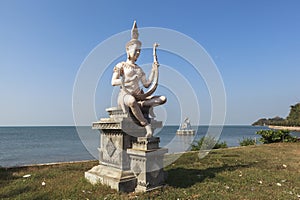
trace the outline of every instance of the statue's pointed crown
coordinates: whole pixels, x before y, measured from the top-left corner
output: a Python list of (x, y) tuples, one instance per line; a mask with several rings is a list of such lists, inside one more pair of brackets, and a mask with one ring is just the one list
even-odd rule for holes
[(133, 26), (131, 32), (131, 40), (126, 44), (126, 48), (127, 48), (132, 45), (135, 44), (140, 48), (141, 47), (141, 43), (138, 39), (139, 35), (136, 21), (134, 21)]
[(139, 36), (137, 25), (135, 20), (134, 22), (133, 25), (131, 32), (131, 37), (132, 39), (136, 39), (137, 40)]

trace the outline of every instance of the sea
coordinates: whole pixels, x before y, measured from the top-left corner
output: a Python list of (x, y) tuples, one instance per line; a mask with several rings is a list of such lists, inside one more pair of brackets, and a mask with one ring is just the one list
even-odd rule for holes
[[(24, 166), (36, 164), (41, 164), (63, 162), (78, 161), (93, 160), (98, 159), (98, 149), (100, 142), (100, 134), (99, 130), (94, 130), (90, 127), (58, 126), (44, 126), (40, 127), (0, 127), (0, 167), (7, 167)], [(204, 136), (209, 136), (213, 137), (220, 142), (226, 142), (229, 147), (234, 147), (239, 146), (239, 142), (245, 138), (251, 138), (259, 141), (260, 136), (255, 133), (258, 131), (264, 129), (268, 129), (267, 127), (249, 126), (226, 126), (222, 127), (218, 126), (204, 126), (192, 127), (196, 130), (196, 134), (192, 136), (184, 136), (176, 135), (177, 126), (164, 126), (163, 128), (155, 131), (154, 136), (160, 137), (160, 146), (163, 147), (168, 148), (168, 153), (175, 153), (188, 151), (193, 143)], [(292, 132), (293, 135), (300, 137), (300, 132)]]

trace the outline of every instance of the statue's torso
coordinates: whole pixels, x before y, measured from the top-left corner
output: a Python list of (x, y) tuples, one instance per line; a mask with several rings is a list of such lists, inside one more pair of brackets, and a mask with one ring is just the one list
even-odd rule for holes
[[(123, 76), (125, 84), (124, 85), (128, 91), (132, 94), (139, 94), (141, 91), (139, 84), (139, 81), (140, 83), (142, 77), (144, 74), (143, 70), (137, 65), (132, 65), (125, 62), (122, 62), (121, 76)], [(129, 80), (133, 78), (135, 76), (137, 76), (137, 78), (129, 82), (126, 81)]]

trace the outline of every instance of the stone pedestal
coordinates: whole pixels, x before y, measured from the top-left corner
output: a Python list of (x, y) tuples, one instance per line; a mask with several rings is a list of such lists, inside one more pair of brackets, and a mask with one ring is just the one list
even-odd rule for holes
[(161, 187), (165, 181), (165, 177), (163, 171), (163, 155), (169, 151), (165, 148), (159, 148), (159, 138), (157, 137), (148, 138), (144, 137), (139, 137), (136, 142), (134, 142), (131, 149), (127, 149), (127, 153), (129, 154), (131, 161), (131, 169), (137, 178), (137, 185), (135, 189), (136, 192), (144, 192), (152, 190)]
[(118, 191), (126, 192), (130, 192), (134, 191), (137, 183), (137, 180), (135, 176), (131, 170), (122, 170), (108, 166), (101, 164), (100, 164), (89, 170), (90, 171), (85, 172), (85, 178), (91, 182), (93, 184), (101, 183), (107, 185), (109, 185), (112, 189), (116, 189)]
[[(125, 114), (121, 109), (115, 108), (108, 108), (107, 111), (111, 117), (107, 118), (101, 118), (100, 121), (93, 123), (93, 129), (99, 129), (101, 133), (101, 138), (99, 152), (99, 164), (85, 173), (85, 178), (87, 179), (93, 184), (100, 182), (107, 185), (116, 190), (125, 192), (140, 191), (147, 191), (151, 186), (158, 185), (163, 181), (163, 179), (157, 178), (162, 171), (160, 170), (151, 170), (154, 169), (162, 169), (163, 154), (168, 150), (164, 149), (159, 149), (159, 138), (146, 138), (144, 137), (146, 133), (145, 128), (138, 125), (129, 114)], [(161, 122), (151, 119), (151, 126), (153, 130), (162, 126)], [(138, 181), (140, 181), (140, 185), (148, 185), (137, 190)], [(138, 172), (137, 167), (140, 167), (145, 176)], [(145, 160), (144, 164), (137, 162), (137, 160)], [(152, 181), (149, 177), (154, 177)]]
[(132, 143), (133, 138), (129, 135), (124, 132), (120, 129), (114, 130), (110, 129), (104, 129), (101, 134), (101, 141), (99, 151), (99, 165), (94, 167), (86, 173), (85, 171), (85, 176), (90, 182), (94, 184), (100, 182), (103, 184), (109, 185), (110, 187), (119, 191), (130, 192), (135, 189), (136, 182), (136, 178), (130, 168), (130, 162), (129, 157), (126, 152), (127, 148), (130, 148)]

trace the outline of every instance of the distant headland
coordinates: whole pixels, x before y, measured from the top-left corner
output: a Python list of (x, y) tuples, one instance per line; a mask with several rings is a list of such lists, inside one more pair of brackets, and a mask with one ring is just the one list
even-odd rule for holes
[(289, 115), (285, 118), (284, 118), (277, 116), (273, 118), (262, 118), (258, 120), (251, 125), (256, 126), (269, 126), (269, 128), (277, 129), (281, 129), (293, 131), (300, 131), (300, 103), (296, 103), (298, 104), (292, 105), (290, 107), (290, 111)]

